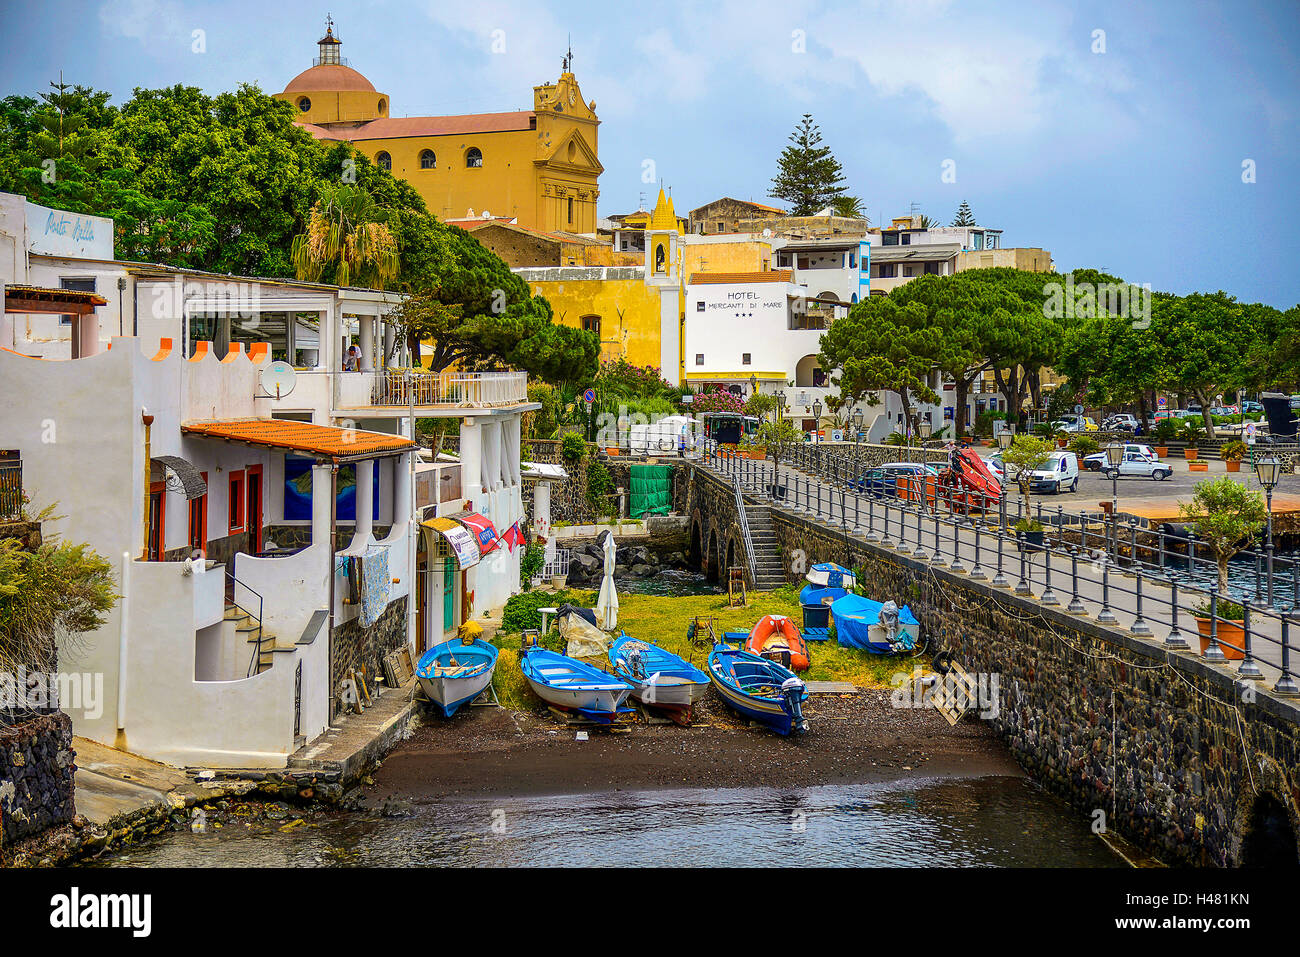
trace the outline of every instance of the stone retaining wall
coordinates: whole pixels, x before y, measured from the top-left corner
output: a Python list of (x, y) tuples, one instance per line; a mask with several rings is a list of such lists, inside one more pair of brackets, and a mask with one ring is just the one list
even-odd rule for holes
[[(771, 513), (789, 581), (797, 583), (808, 565), (832, 560), (862, 569), (862, 582), (870, 596), (910, 605), (920, 621), (928, 654), (947, 651), (971, 674), (998, 676), (997, 713), (988, 717), (1004, 742), (1035, 779), (1073, 804), (1083, 815), (1172, 864), (1231, 866), (1253, 863), (1272, 852), (1293, 863), (1300, 861), (1300, 715), (1297, 702), (1272, 695), (1265, 685), (1238, 685), (1231, 666), (1212, 666), (1191, 653), (1167, 653), (1157, 641), (1140, 639), (978, 581), (872, 545), (800, 515), (773, 508)], [(691, 470), (692, 522), (712, 531), (734, 522), (734, 499), (720, 493), (721, 482), (701, 469)], [(900, 674), (913, 666), (900, 661)]]
[(75, 814), (73, 777), (75, 772), (71, 719), (60, 712), (39, 716), (21, 723), (0, 729), (0, 846), (10, 846), (19, 841), (71, 821)]
[[(407, 595), (392, 601), (374, 624), (364, 629), (358, 616), (334, 628), (331, 661), (332, 688), (337, 695), (344, 679), (351, 676), (352, 672), (364, 667), (370, 692), (375, 694), (375, 680), (383, 675), (382, 658), (405, 645), (407, 630)], [(336, 699), (331, 706), (331, 716), (339, 710), (340, 702)]]

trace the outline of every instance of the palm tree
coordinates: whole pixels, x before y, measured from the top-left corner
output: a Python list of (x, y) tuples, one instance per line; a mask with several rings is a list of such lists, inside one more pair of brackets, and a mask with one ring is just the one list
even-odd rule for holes
[(940, 225), (938, 221), (924, 214), (919, 216), (919, 224), (920, 228), (927, 229), (937, 228)]
[(859, 197), (843, 195), (835, 198), (829, 205), (836, 216), (847, 218), (862, 219), (870, 223), (862, 206), (862, 202)]
[(399, 274), (399, 259), (397, 243), (389, 224), (389, 216), (363, 188), (342, 184), (324, 184), (320, 190), (320, 197), (311, 209), (306, 231), (293, 239), (292, 256), (298, 280), (319, 281), (332, 265), (334, 282), (339, 286), (357, 285), (369, 288), (385, 288)]

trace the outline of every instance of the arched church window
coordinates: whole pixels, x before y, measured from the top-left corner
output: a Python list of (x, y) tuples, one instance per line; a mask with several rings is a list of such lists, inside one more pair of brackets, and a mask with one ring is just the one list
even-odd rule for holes
[(376, 156), (376, 164), (386, 171), (391, 171), (392, 165), (391, 157), (389, 153), (381, 151)]
[(381, 115), (385, 114), (386, 108), (386, 100), (380, 99), (377, 105), (377, 112)]
[(432, 150), (426, 149), (420, 153), (420, 169), (432, 169), (436, 168), (436, 156)]
[(471, 147), (466, 153), (466, 168), (481, 168), (483, 165), (483, 157), (481, 151), (475, 147)]

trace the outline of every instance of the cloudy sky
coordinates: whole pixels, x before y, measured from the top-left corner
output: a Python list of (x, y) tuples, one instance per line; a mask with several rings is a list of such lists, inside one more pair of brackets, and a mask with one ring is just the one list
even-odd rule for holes
[[(327, 11), (334, 16), (346, 58), (391, 98), (393, 116), (528, 109), (533, 85), (556, 78), (570, 36), (578, 81), (600, 115), (601, 215), (632, 210), (657, 187), (642, 181), (647, 168), (671, 188), (679, 213), (724, 195), (766, 201), (776, 157), (802, 113), (811, 112), (876, 223), (916, 208), (947, 223), (965, 199), (981, 224), (1004, 229), (1004, 244), (1047, 248), (1061, 270), (1092, 265), (1169, 292), (1219, 289), (1286, 308), (1300, 301), (1300, 189), (1300, 6), (1295, 0), (1034, 2), (987, 0), (715, 0), (705, 3), (568, 3), (557, 0), (326, 0), (132, 0), (0, 3), (0, 35), (8, 40), (0, 74), (0, 95), (39, 92), (62, 70), (66, 80), (111, 91), (119, 104), (136, 88), (186, 83), (214, 93), (247, 81), (273, 93), (311, 62)], [(194, 52), (195, 30), (203, 30), (204, 52)]]

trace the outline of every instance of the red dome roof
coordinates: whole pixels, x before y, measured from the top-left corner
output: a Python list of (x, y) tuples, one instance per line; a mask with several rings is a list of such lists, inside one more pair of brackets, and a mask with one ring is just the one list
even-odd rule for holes
[(366, 92), (376, 92), (374, 87), (361, 73), (350, 67), (339, 64), (323, 64), (309, 68), (292, 79), (286, 86), (283, 93), (326, 91), (331, 92), (357, 91)]

